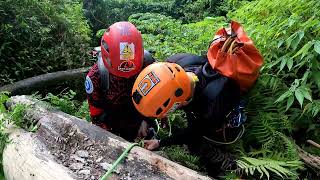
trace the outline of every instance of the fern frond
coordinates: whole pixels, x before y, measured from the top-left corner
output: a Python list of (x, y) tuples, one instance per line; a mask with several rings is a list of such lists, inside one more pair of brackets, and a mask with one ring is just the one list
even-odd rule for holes
[(303, 113), (309, 113), (314, 117), (318, 115), (320, 111), (320, 100), (313, 100), (313, 102), (308, 103), (305, 107)]
[(279, 161), (271, 159), (265, 158), (259, 159), (248, 157), (242, 157), (241, 160), (237, 160), (238, 169), (235, 171), (239, 173), (239, 172), (243, 173), (244, 172), (248, 175), (255, 175), (257, 172), (260, 173), (260, 179), (265, 176), (269, 179), (274, 175), (283, 178), (292, 178), (297, 177), (297, 172), (296, 174), (295, 170), (302, 167), (302, 162), (298, 161), (299, 160), (289, 161)]

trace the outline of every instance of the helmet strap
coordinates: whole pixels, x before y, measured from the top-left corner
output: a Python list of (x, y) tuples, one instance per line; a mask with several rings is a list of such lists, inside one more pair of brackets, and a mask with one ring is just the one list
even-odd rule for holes
[(189, 101), (185, 104), (188, 104), (191, 100), (192, 102), (192, 98), (193, 96), (195, 91), (196, 83), (200, 81), (199, 80), (197, 76), (192, 72), (186, 72), (190, 80), (191, 84), (191, 91), (190, 98), (187, 99), (190, 99), (186, 101)]

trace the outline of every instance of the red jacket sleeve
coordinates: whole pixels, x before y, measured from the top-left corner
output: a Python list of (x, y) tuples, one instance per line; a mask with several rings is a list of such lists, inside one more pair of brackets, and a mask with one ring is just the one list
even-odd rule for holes
[(102, 100), (102, 96), (100, 88), (100, 79), (97, 65), (95, 64), (90, 70), (87, 75), (86, 77), (85, 84), (85, 88), (87, 96), (88, 103), (89, 105), (90, 115), (91, 117), (95, 117), (100, 116), (103, 112), (104, 111), (102, 107), (97, 107), (95, 102), (98, 102)]

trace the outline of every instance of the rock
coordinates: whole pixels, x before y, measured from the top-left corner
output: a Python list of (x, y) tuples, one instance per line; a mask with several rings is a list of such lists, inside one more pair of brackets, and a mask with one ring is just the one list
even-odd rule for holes
[(96, 163), (102, 162), (100, 161), (104, 158), (102, 157), (100, 157), (96, 160)]
[(109, 170), (110, 169), (112, 165), (108, 163), (100, 163), (100, 166), (105, 170)]
[(86, 169), (82, 170), (81, 171), (80, 169), (79, 174), (87, 175), (90, 175), (90, 170)]
[(76, 153), (79, 157), (86, 158), (90, 155), (89, 154), (88, 151), (80, 150), (79, 149)]
[(80, 157), (76, 155), (71, 155), (70, 158), (80, 162), (83, 163), (87, 162), (86, 161), (85, 159)]
[(72, 163), (69, 167), (71, 168), (69, 169), (78, 170), (83, 168), (83, 164), (81, 163)]
[[(104, 162), (105, 163), (100, 163), (100, 165), (103, 169), (107, 171), (108, 170), (112, 167), (112, 164), (111, 164)], [(117, 174), (120, 174), (121, 169), (118, 165), (117, 169), (116, 167), (113, 172)]]

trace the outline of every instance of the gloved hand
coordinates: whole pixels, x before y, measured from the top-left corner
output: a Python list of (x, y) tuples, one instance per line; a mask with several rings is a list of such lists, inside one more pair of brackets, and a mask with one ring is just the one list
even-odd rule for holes
[(160, 144), (160, 141), (155, 139), (151, 140), (144, 140), (144, 148), (148, 150), (153, 150), (159, 148)]
[(137, 137), (142, 139), (143, 138), (147, 136), (148, 134), (148, 124), (144, 119), (141, 123), (141, 124), (138, 131)]
[(166, 128), (170, 127), (169, 126), (168, 117), (166, 117), (159, 119), (160, 121), (160, 127), (165, 129)]

